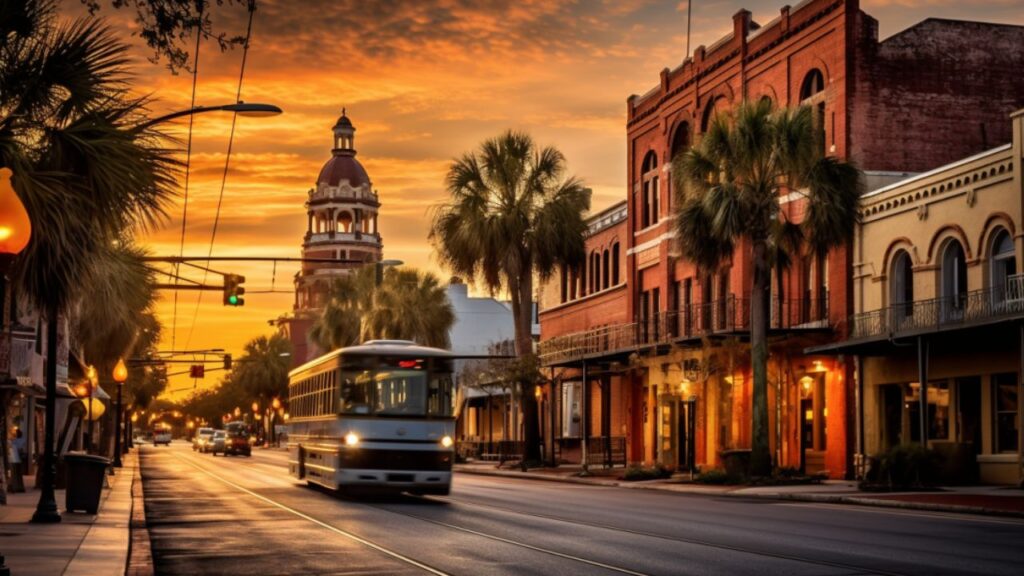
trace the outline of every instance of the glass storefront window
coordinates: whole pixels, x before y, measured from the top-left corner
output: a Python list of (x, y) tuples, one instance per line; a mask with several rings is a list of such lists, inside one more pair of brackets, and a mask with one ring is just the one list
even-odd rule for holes
[(950, 390), (948, 381), (928, 383), (928, 421), (929, 431), (928, 435), (930, 440), (950, 440), (949, 412), (950, 402)]
[(1017, 414), (1019, 409), (1019, 400), (1017, 392), (1017, 375), (1013, 373), (992, 375), (995, 420), (994, 449), (995, 453), (1004, 452), (1016, 452), (1018, 448)]

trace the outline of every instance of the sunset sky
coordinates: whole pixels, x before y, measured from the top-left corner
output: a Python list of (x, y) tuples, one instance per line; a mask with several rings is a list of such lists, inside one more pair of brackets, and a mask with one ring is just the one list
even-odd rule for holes
[[(283, 1), (259, 0), (242, 91), (242, 101), (276, 103), (286, 113), (267, 119), (239, 118), (213, 254), (297, 257), (306, 224), (303, 202), (323, 163), (330, 157), (331, 127), (344, 106), (356, 127), (357, 152), (382, 201), (380, 224), (386, 256), (448, 276), (438, 265), (427, 238), (430, 206), (444, 199), (443, 178), (449, 160), (508, 127), (528, 131), (541, 143), (555, 145), (565, 153), (571, 170), (594, 189), (593, 209), (598, 210), (625, 196), (625, 99), (655, 86), (661, 68), (677, 66), (686, 56), (686, 1), (426, 0), (327, 0)], [(259, 290), (290, 289), (297, 265), (223, 265), (214, 267), (246, 275), (248, 293), (245, 308), (224, 308), (219, 293), (207, 292), (197, 308), (195, 292), (179, 294), (176, 322), (169, 293), (158, 308), (165, 326), (165, 348), (205, 348), (223, 348), (238, 354), (247, 339), (272, 331), (267, 321), (291, 310), (291, 293), (257, 294)], [(206, 255), (223, 173), (231, 117), (213, 113), (195, 117), (190, 195), (184, 254)], [(861, 8), (879, 20), (882, 39), (929, 16), (1024, 24), (1021, 0), (862, 0)], [(171, 75), (130, 32), (134, 28), (129, 11), (113, 11), (105, 1), (102, 11), (137, 49), (134, 69), (139, 89), (154, 96), (154, 115), (189, 107), (191, 74)], [(763, 23), (776, 17), (783, 0), (694, 1), (691, 46), (709, 45), (732, 29), (731, 16), (742, 7), (752, 11), (754, 20)], [(224, 52), (206, 42), (200, 52), (197, 105), (232, 103), (237, 87), (242, 50)], [(155, 255), (178, 254), (182, 204), (179, 198), (166, 225), (141, 239)], [(214, 26), (231, 34), (244, 34), (246, 13), (243, 7), (223, 6), (214, 15)], [(178, 377), (168, 388), (180, 395), (192, 390), (193, 381)], [(82, 12), (77, 0), (62, 0), (69, 14)], [(207, 388), (220, 380), (215, 372), (197, 384)], [(188, 121), (176, 124), (172, 131), (183, 139)]]

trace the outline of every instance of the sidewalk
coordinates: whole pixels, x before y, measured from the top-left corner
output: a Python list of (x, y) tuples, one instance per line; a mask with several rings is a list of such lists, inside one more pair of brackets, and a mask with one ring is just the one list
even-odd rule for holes
[[(98, 515), (64, 512), (65, 490), (56, 490), (56, 498), (63, 520), (55, 524), (34, 524), (30, 521), (39, 498), (39, 491), (31, 488), (24, 493), (8, 494), (8, 505), (0, 507), (0, 552), (5, 558), (7, 566), (13, 575), (124, 575), (128, 553), (129, 523), (132, 503), (131, 486), (137, 471), (136, 452), (123, 457), (124, 468), (114, 470), (116, 475), (108, 478), (110, 487), (104, 489)], [(25, 477), (26, 488), (34, 485), (34, 477)]]
[(590, 477), (580, 477), (581, 466), (536, 469), (524, 472), (514, 468), (497, 468), (494, 462), (455, 464), (455, 472), (490, 476), (638, 489), (657, 490), (688, 494), (725, 496), (739, 498), (756, 498), (824, 503), (848, 504), (960, 513), (967, 513), (1024, 518), (1024, 490), (1011, 487), (992, 486), (949, 487), (927, 492), (874, 493), (858, 491), (855, 481), (829, 480), (817, 484), (779, 486), (723, 486), (692, 483), (687, 476), (658, 480), (626, 482), (620, 479), (624, 469), (592, 468)]

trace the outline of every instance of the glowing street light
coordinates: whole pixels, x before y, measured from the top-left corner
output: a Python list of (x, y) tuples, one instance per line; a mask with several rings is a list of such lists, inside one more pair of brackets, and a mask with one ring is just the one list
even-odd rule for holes
[(128, 377), (128, 370), (123, 358), (119, 358), (117, 363), (112, 372), (112, 376), (117, 385), (117, 394), (114, 431), (115, 435), (115, 444), (114, 459), (112, 465), (115, 467), (122, 467), (121, 457), (122, 449), (121, 441), (123, 434), (121, 430), (123, 409), (122, 402), (122, 391), (124, 383)]

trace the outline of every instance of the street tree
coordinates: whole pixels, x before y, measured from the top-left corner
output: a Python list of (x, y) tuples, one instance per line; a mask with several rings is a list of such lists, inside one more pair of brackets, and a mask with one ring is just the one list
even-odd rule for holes
[(449, 344), (449, 332), (456, 319), (445, 289), (434, 274), (407, 268), (385, 270), (378, 286), (374, 266), (365, 266), (353, 274), (335, 281), (332, 285), (321, 313), (312, 327), (312, 338), (324, 349), (336, 349), (375, 339), (396, 339), (411, 340), (423, 345), (447, 348)]
[(287, 397), (288, 375), (291, 364), (290, 358), (291, 346), (289, 339), (280, 332), (269, 336), (262, 335), (252, 339), (245, 345), (243, 354), (236, 362), (229, 377), (238, 384), (246, 396), (240, 400), (256, 401), (265, 406), (274, 398), (283, 398)]
[[(716, 115), (700, 144), (673, 159), (672, 173), (677, 197), (674, 230), (683, 255), (704, 269), (713, 270), (743, 249), (752, 263), (750, 321), (751, 363), (753, 375), (753, 405), (751, 474), (764, 477), (771, 473), (768, 412), (767, 343), (771, 265), (782, 262), (788, 253), (784, 247), (803, 244), (812, 252), (821, 254), (850, 240), (859, 217), (857, 207), (863, 187), (862, 176), (853, 165), (823, 154), (824, 145), (811, 107), (777, 108), (768, 100), (741, 103), (732, 114)], [(800, 222), (791, 221), (780, 206), (780, 197), (791, 192), (806, 200), (806, 209)]]
[[(538, 147), (530, 136), (522, 132), (509, 131), (482, 143), (478, 151), (465, 154), (451, 163), (445, 181), (450, 200), (436, 207), (431, 236), (441, 260), (456, 274), (481, 281), (492, 293), (507, 290), (512, 302), (516, 352), (523, 364), (534, 364), (524, 359), (534, 354), (531, 330), (535, 280), (546, 281), (559, 266), (577, 267), (585, 260), (584, 235), (587, 229), (584, 214), (589, 210), (591, 193), (577, 177), (567, 175), (565, 156), (553, 147)], [(534, 378), (524, 374), (518, 384), (524, 415), (524, 462), (535, 462), (541, 459), (537, 401), (532, 393), (522, 393), (532, 385)]]
[[(174, 73), (184, 69), (190, 71), (190, 50), (194, 49), (195, 40), (190, 40), (198, 35), (204, 40), (213, 41), (222, 51), (245, 44), (245, 35), (233, 35), (223, 30), (222, 21), (215, 27), (212, 16), (218, 8), (256, 10), (257, 0), (110, 0), (106, 2), (99, 0), (79, 0), (95, 16), (106, 4), (115, 9), (128, 9), (134, 11), (138, 34), (152, 50), (152, 62), (165, 59), (169, 70)], [(225, 19), (231, 15), (224, 14)]]
[(423, 345), (441, 348), (450, 347), (449, 332), (455, 320), (454, 310), (447, 296), (447, 292), (435, 274), (411, 269), (398, 269), (392, 268), (385, 271), (381, 285), (375, 291), (372, 305), (363, 318), (366, 333), (369, 339), (388, 339), (411, 340)]
[[(146, 100), (131, 96), (127, 48), (101, 20), (87, 18), (66, 22), (57, 20), (54, 3), (41, 0), (2, 3), (0, 18), (0, 164), (13, 170), (12, 183), (34, 226), (31, 241), (13, 263), (13, 288), (44, 313), (47, 322), (45, 379), (47, 388), (45, 446), (55, 446), (57, 337), (59, 320), (82, 295), (83, 281), (95, 273), (96, 257), (108, 244), (160, 220), (175, 188), (174, 174), (178, 164), (156, 131), (138, 128), (146, 114)], [(46, 450), (42, 470), (42, 491), (34, 520), (50, 522), (59, 519), (53, 488), (56, 465), (53, 450)]]

